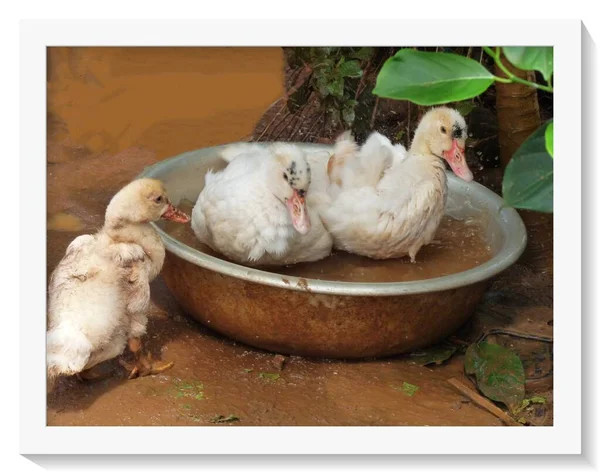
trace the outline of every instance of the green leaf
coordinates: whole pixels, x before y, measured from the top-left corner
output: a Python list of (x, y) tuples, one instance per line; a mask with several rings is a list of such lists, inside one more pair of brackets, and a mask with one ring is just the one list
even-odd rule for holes
[(328, 87), (329, 83), (328, 77), (326, 71), (320, 67), (318, 70), (316, 70), (313, 76), (315, 80), (316, 86), (319, 92), (322, 97), (326, 97), (329, 93)]
[(511, 410), (519, 408), (525, 395), (525, 376), (523, 366), (519, 357), (511, 351), (499, 345), (485, 342), (471, 344), (466, 352), (464, 364), (466, 373), (476, 375), (477, 385), (480, 391), (488, 398), (506, 404)]
[(541, 72), (547, 83), (553, 73), (553, 47), (503, 47), (503, 52), (507, 59), (516, 67), (522, 70), (536, 70)]
[(419, 388), (418, 386), (405, 382), (403, 382), (402, 387), (402, 391), (409, 396), (413, 396)]
[(469, 100), (461, 102), (455, 104), (455, 109), (464, 117), (465, 117), (476, 107), (473, 101)]
[(258, 375), (260, 379), (271, 381), (277, 381), (279, 378), (280, 380), (280, 375), (276, 373), (272, 373), (262, 372)]
[(400, 142), (402, 139), (405, 133), (405, 131), (404, 129), (400, 129), (395, 136), (394, 139), (396, 142)]
[(360, 60), (364, 60), (368, 59), (372, 56), (374, 52), (374, 48), (370, 47), (362, 47), (364, 48), (360, 48), (357, 52), (353, 53), (352, 57), (353, 57)]
[(346, 77), (357, 78), (362, 76), (363, 72), (358, 61), (356, 60), (353, 60), (344, 62), (340, 65), (338, 70), (342, 77)]
[(402, 392), (407, 395), (412, 397), (419, 389), (419, 387), (406, 382), (402, 382), (404, 383), (400, 386), (396, 385), (390, 385), (391, 388), (396, 391), (401, 392)]
[(394, 56), (387, 60), (379, 73), (373, 93), (381, 97), (402, 100), (408, 100), (419, 105), (433, 105), (466, 100), (481, 94), (494, 82), (494, 76), (484, 67), (476, 61), (456, 54), (428, 52), (406, 49), (402, 49)]
[(456, 352), (458, 347), (455, 345), (444, 344), (427, 348), (429, 349), (411, 353), (408, 360), (410, 363), (422, 366), (433, 364), (439, 365), (452, 356)]
[(512, 157), (505, 170), (502, 187), (503, 198), (506, 205), (517, 208), (549, 213), (553, 212), (553, 160), (546, 150), (546, 123), (537, 129), (521, 146)]
[(547, 399), (541, 396), (534, 396), (534, 397), (527, 399), (523, 399), (523, 400), (520, 406), (514, 409), (513, 410), (513, 414), (516, 414), (522, 411), (528, 407), (532, 404), (545, 404)]
[(550, 121), (550, 122), (546, 128), (545, 135), (545, 139), (546, 149), (549, 154), (553, 159), (553, 121)]
[(355, 119), (355, 115), (354, 106), (347, 106), (343, 109), (342, 113), (342, 117), (344, 121), (348, 126), (352, 125)]
[(327, 90), (328, 94), (338, 98), (342, 98), (344, 89), (344, 81), (342, 77), (337, 77), (327, 84)]

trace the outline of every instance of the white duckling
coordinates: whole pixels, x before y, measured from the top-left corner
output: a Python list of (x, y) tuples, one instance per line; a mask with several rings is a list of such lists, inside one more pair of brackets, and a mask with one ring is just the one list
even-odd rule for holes
[(447, 161), (458, 176), (469, 183), (473, 177), (465, 159), (464, 150), (467, 133), (465, 120), (456, 110), (438, 106), (425, 114), (416, 130), (410, 149), (407, 153), (401, 145), (393, 146), (388, 139), (377, 133), (372, 134), (360, 150), (352, 138), (346, 134), (341, 136), (328, 163), (328, 173), (331, 182), (329, 192), (332, 198), (331, 204), (322, 210), (323, 221), (333, 236), (335, 248), (377, 259), (395, 258), (409, 255), (413, 263), (420, 248), (432, 241), (443, 216), (447, 195), (447, 180), (443, 160)]
[(233, 145), (225, 149), (220, 156), (229, 163), (226, 168), (218, 172), (208, 172), (205, 179), (205, 186), (198, 198), (192, 213), (192, 227), (198, 239), (231, 260), (240, 263), (253, 266), (272, 265), (284, 265), (322, 259), (330, 254), (333, 242), (331, 237), (323, 225), (315, 206), (321, 197), (327, 198), (325, 167), (314, 175), (319, 186), (314, 191), (311, 183), (312, 175), (309, 161), (316, 158), (309, 156), (298, 147), (290, 144), (278, 143), (266, 148), (251, 144)]
[(149, 223), (162, 218), (186, 223), (190, 218), (170, 204), (162, 182), (152, 179), (139, 179), (130, 183), (115, 195), (107, 207), (104, 227), (96, 234), (79, 236), (68, 247), (65, 255), (50, 278), (47, 342), (47, 372), (50, 383), (60, 375), (80, 374), (91, 379), (95, 375), (89, 370), (98, 364), (121, 355), (128, 342), (137, 359), (129, 377), (163, 371), (173, 365), (155, 366), (140, 357), (140, 338), (146, 331), (147, 320), (146, 313), (150, 298), (149, 282), (159, 274), (165, 257), (165, 249), (158, 235)]

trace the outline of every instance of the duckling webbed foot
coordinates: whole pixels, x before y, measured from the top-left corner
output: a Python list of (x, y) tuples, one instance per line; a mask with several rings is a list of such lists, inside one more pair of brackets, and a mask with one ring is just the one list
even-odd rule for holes
[(148, 353), (144, 356), (137, 356), (134, 362), (128, 362), (124, 360), (120, 360), (119, 363), (129, 372), (128, 379), (132, 379), (145, 376), (159, 374), (169, 369), (174, 366), (174, 362), (162, 363), (154, 361), (151, 354)]
[(151, 353), (149, 352), (144, 355), (142, 354), (141, 345), (141, 340), (138, 338), (133, 338), (129, 340), (129, 349), (134, 355), (134, 362), (129, 362), (122, 359), (118, 362), (129, 372), (128, 379), (135, 379), (133, 378), (157, 374), (161, 373), (171, 368), (174, 364), (173, 362), (161, 363), (153, 360)]

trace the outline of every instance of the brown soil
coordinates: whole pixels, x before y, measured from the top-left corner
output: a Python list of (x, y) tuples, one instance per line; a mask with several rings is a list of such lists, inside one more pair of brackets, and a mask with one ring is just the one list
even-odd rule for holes
[[(248, 138), (263, 113), (282, 93), (283, 54), (279, 48), (49, 48), (48, 59), (47, 273), (53, 270), (71, 240), (79, 234), (92, 232), (102, 224), (105, 206), (116, 191), (148, 165), (187, 150)], [(464, 376), (461, 354), (441, 366), (423, 367), (410, 364), (406, 357), (350, 362), (281, 357), (231, 341), (192, 321), (183, 314), (159, 277), (152, 285), (152, 316), (145, 344), (157, 358), (175, 362), (175, 367), (161, 375), (128, 381), (115, 360), (104, 367), (115, 372), (106, 380), (86, 383), (64, 378), (48, 398), (47, 425), (212, 425), (217, 416), (234, 416), (231, 425), (502, 425), (495, 416), (475, 405), (446, 382), (450, 378)], [(495, 328), (552, 336), (552, 274), (517, 263), (492, 283), (471, 322), (454, 336), (454, 340), (472, 341), (488, 330)], [(522, 356), (529, 380), (527, 395), (545, 395), (550, 403), (530, 409), (525, 417), (534, 425), (552, 425), (552, 383), (551, 344), (495, 334), (497, 342), (507, 344)], [(401, 389), (404, 381), (419, 387), (411, 397)]]

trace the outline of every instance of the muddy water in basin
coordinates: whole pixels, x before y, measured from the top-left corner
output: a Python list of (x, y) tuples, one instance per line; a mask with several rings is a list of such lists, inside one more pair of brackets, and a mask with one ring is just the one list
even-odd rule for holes
[[(340, 251), (333, 252), (329, 257), (319, 261), (279, 267), (265, 267), (260, 269), (286, 275), (321, 280), (355, 282), (402, 282), (434, 278), (468, 270), (484, 263), (493, 257), (491, 251), (484, 238), (480, 222), (472, 219), (459, 220), (445, 215), (433, 243), (422, 248), (418, 254), (416, 263), (411, 263), (408, 257), (384, 260), (376, 260)], [(189, 224), (184, 226), (167, 222), (163, 228), (172, 236), (183, 243), (200, 251), (222, 259), (227, 259), (197, 240)], [(184, 199), (178, 206), (190, 215), (194, 204)]]

